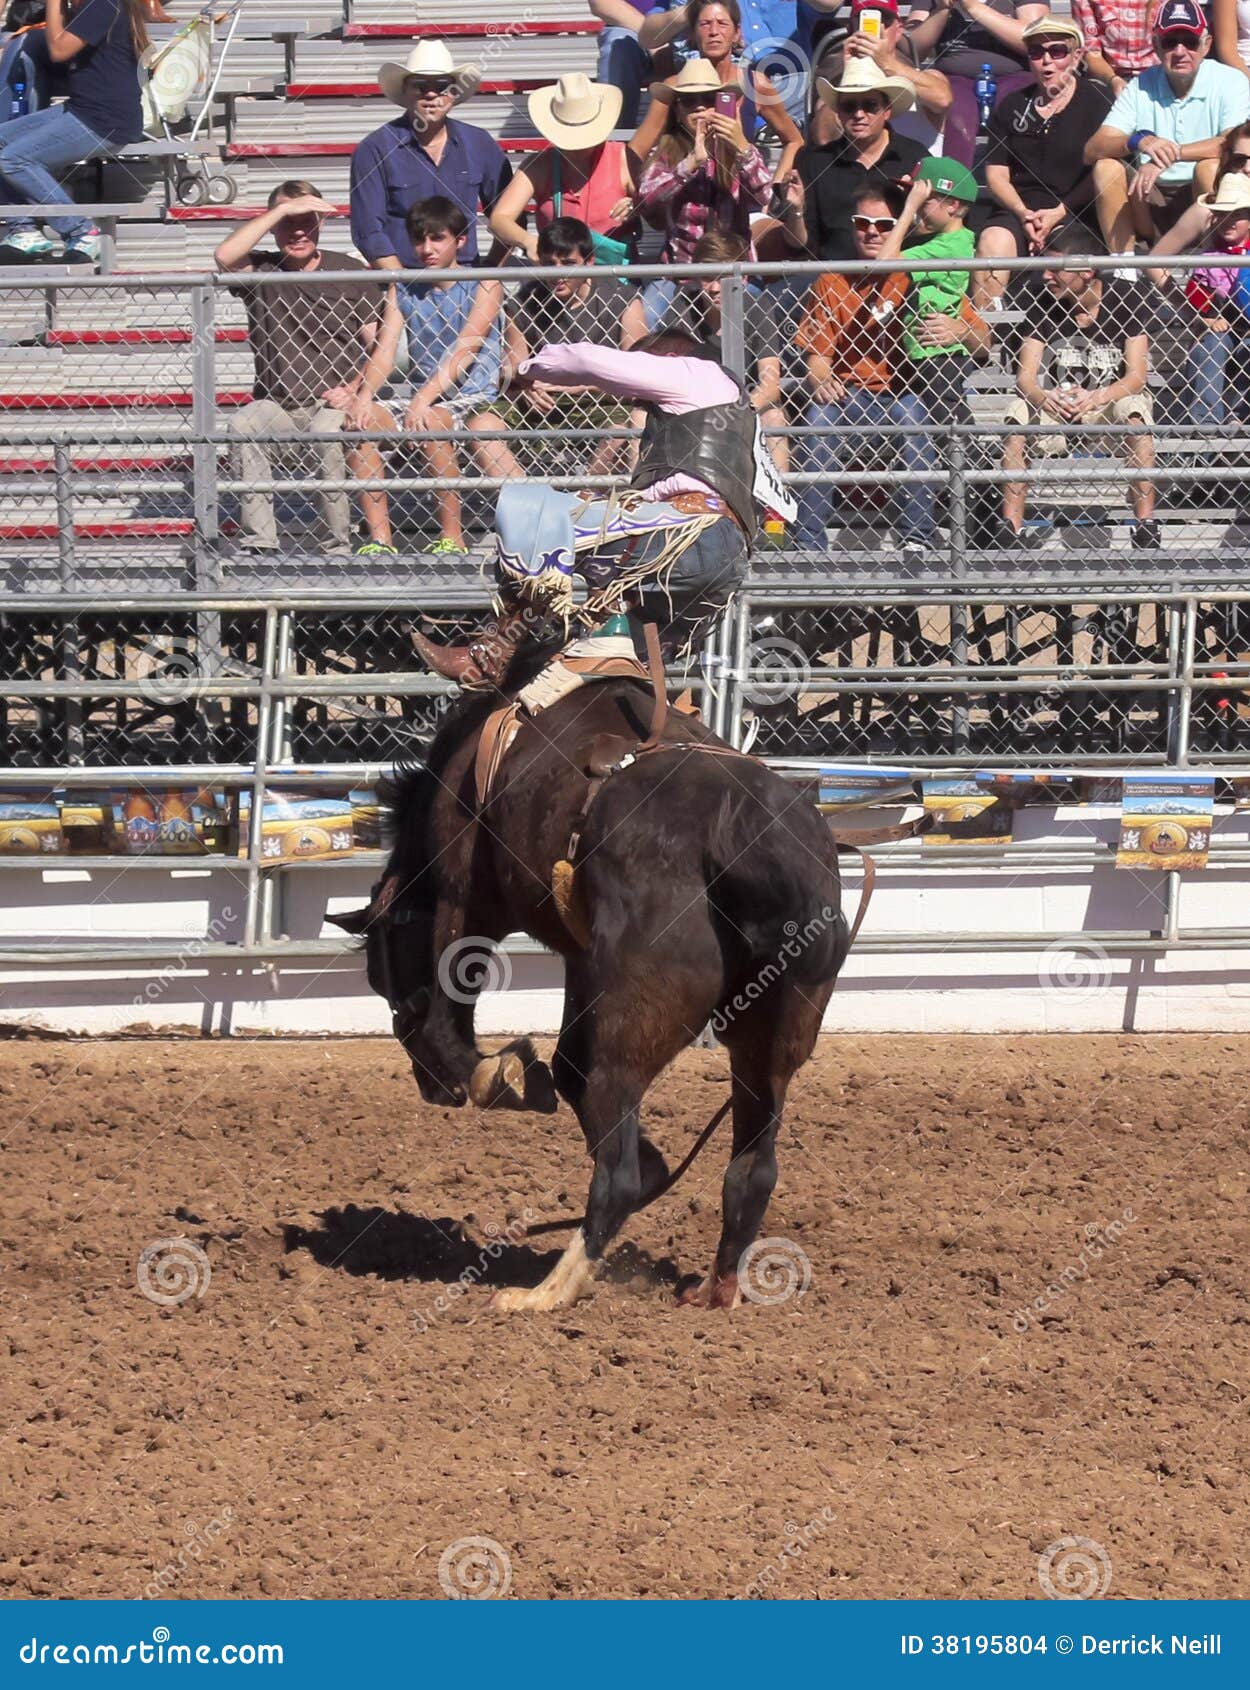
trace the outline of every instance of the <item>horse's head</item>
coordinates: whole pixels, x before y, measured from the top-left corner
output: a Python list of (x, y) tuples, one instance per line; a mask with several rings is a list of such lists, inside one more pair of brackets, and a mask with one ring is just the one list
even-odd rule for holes
[(422, 1096), (426, 1102), (454, 1106), (465, 1103), (466, 1091), (446, 1070), (437, 1042), (426, 1038), (426, 1025), (435, 985), (432, 943), (433, 907), (424, 899), (406, 894), (396, 874), (390, 872), (373, 889), (369, 905), (359, 910), (326, 918), (342, 930), (364, 940), (368, 983), (389, 1004), (393, 1031), (408, 1056)]

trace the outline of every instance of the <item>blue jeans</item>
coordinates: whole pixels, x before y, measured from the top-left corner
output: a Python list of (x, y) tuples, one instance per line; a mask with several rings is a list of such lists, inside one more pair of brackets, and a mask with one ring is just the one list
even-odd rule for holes
[(1205, 331), (1198, 339), (1190, 351), (1188, 369), (1191, 392), (1191, 421), (1202, 426), (1218, 427), (1232, 421), (1243, 420), (1245, 415), (1244, 384), (1246, 372), (1246, 345), (1242, 339), (1230, 332)]
[[(72, 207), (74, 203), (54, 173), (89, 159), (109, 155), (116, 149), (61, 106), (52, 106), (0, 124), (0, 206), (61, 203)], [(50, 226), (67, 242), (93, 228), (92, 219), (77, 213), (47, 220)], [(0, 220), (0, 236), (35, 227), (32, 218), (20, 216)]]
[[(928, 419), (923, 401), (915, 394), (876, 393), (850, 387), (840, 404), (810, 404), (805, 420), (808, 426), (817, 428), (848, 427), (869, 431), (888, 425), (911, 425), (921, 429)], [(900, 540), (932, 544), (938, 533), (933, 515), (934, 487), (908, 484), (897, 493), (893, 521)], [(827, 548), (825, 529), (832, 512), (834, 491), (828, 484), (812, 483), (802, 488), (794, 534), (795, 547), (823, 554)], [(829, 474), (838, 473), (843, 458), (854, 454), (855, 442), (851, 437), (816, 436), (804, 437), (808, 455), (804, 468)], [(901, 436), (900, 453), (904, 469), (913, 472), (931, 471), (938, 456), (932, 437), (920, 432)]]
[(642, 87), (650, 81), (651, 58), (642, 48), (634, 31), (619, 26), (607, 26), (600, 32), (597, 81), (621, 89), (623, 101), (618, 127), (632, 129), (637, 128)]

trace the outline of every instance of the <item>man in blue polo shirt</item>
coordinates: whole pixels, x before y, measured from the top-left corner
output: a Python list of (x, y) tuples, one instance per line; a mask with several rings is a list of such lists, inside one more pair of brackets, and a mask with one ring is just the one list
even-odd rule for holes
[(1109, 249), (1115, 253), (1132, 252), (1135, 234), (1153, 241), (1172, 227), (1192, 200), (1196, 164), (1218, 157), (1222, 134), (1250, 118), (1250, 82), (1242, 71), (1210, 60), (1206, 17), (1197, 0), (1162, 0), (1154, 15), (1152, 38), (1160, 63), (1141, 72), (1117, 98), (1104, 123), (1085, 146), (1085, 162), (1093, 166), (1100, 224)]
[(441, 195), (451, 200), (465, 212), (469, 226), (461, 260), (470, 264), (478, 258), (476, 219), (479, 207), (487, 214), (511, 179), (512, 169), (498, 143), (486, 130), (450, 119), (451, 106), (476, 90), (482, 76), (478, 64), (455, 65), (444, 42), (422, 39), (404, 64), (385, 62), (378, 72), (383, 95), (403, 108), (402, 114), (364, 137), (353, 154), (350, 191), (351, 229), (354, 245), (375, 268), (412, 269), (421, 267), (405, 226), (408, 209), (417, 201)]

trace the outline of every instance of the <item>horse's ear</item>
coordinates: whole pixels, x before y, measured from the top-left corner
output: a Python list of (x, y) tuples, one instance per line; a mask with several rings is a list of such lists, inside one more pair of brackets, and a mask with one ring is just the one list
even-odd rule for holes
[(355, 911), (338, 914), (327, 914), (326, 918), (327, 922), (338, 927), (347, 934), (358, 937), (366, 933), (375, 913), (372, 904)]
[(393, 874), (387, 876), (375, 887), (369, 904), (360, 910), (337, 915), (327, 914), (326, 920), (347, 933), (356, 936), (364, 935), (372, 924), (385, 916), (394, 900), (398, 886), (398, 877)]

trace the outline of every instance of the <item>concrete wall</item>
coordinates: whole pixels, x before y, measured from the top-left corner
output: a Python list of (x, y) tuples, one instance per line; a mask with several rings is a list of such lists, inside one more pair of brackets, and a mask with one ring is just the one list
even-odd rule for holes
[[(1017, 863), (942, 868), (943, 852), (930, 848), (921, 863), (882, 864), (864, 938), (921, 934), (929, 944), (892, 955), (860, 950), (849, 961), (827, 1016), (828, 1030), (905, 1031), (1243, 1030), (1250, 1027), (1250, 950), (1221, 948), (1220, 933), (1250, 932), (1250, 867), (1215, 868), (1183, 878), (1179, 929), (1218, 929), (1206, 943), (1162, 955), (1079, 940), (1082, 934), (1163, 929), (1166, 876), (1138, 872)], [(176, 865), (86, 871), (65, 859), (6, 868), (0, 875), (0, 950), (35, 940), (161, 943), (178, 958), (143, 966), (93, 966), (45, 961), (19, 968), (0, 965), (0, 1021), (96, 1035), (137, 1027), (242, 1034), (380, 1033), (390, 1030), (386, 1007), (368, 991), (358, 952), (260, 962), (210, 962), (199, 953), (204, 935), (223, 943), (239, 936), (243, 915), (243, 882), (231, 872), (209, 872), (184, 859)], [(479, 1032), (554, 1031), (560, 1021), (561, 967), (555, 958), (523, 950), (506, 958), (507, 989), (485, 995), (479, 1009)], [(334, 936), (323, 916), (364, 903), (372, 876), (366, 869), (304, 869), (284, 877), (282, 929), (294, 939)], [(1023, 811), (1017, 818), (1016, 842), (1085, 843), (1116, 838), (1117, 810), (1091, 807)], [(932, 948), (940, 935), (1026, 935), (1049, 936), (1014, 950)], [(1217, 849), (1250, 851), (1250, 816), (1224, 814), (1215, 823)], [(847, 868), (848, 908), (858, 895), (858, 869)]]

